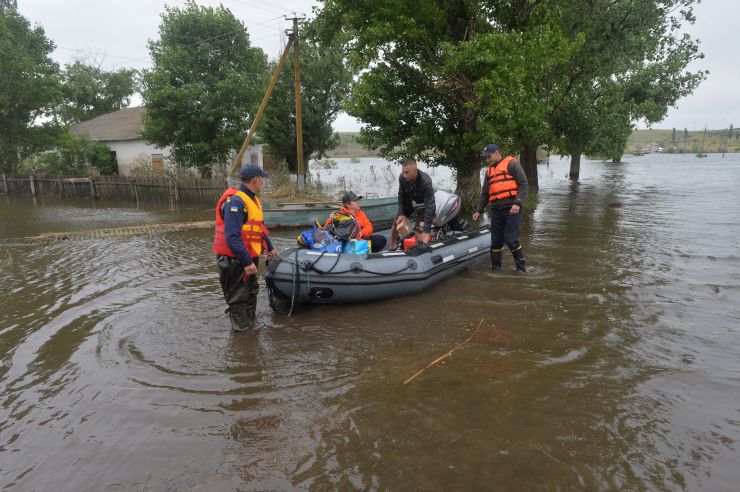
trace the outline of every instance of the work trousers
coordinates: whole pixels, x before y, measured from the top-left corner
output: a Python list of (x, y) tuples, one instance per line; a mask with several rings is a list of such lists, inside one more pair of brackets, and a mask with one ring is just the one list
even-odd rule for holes
[(520, 233), (522, 217), (522, 209), (516, 214), (510, 214), (510, 207), (502, 209), (491, 209), (491, 249), (500, 251), (503, 247), (505, 243), (512, 252), (516, 251), (520, 246)]
[[(244, 265), (232, 257), (221, 255), (217, 255), (217, 262), (219, 269), (219, 279), (225, 300), (229, 307), (228, 311), (233, 322), (242, 330), (254, 327), (255, 323), (256, 309), (259, 286), (257, 274), (244, 278)], [(253, 258), (255, 265), (257, 265), (259, 258)]]

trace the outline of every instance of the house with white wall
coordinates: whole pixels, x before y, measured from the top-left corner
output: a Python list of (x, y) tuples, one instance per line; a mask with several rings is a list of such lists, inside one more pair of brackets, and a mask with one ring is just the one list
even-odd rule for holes
[[(142, 117), (147, 108), (141, 107), (134, 107), (123, 109), (97, 117), (73, 126), (71, 130), (74, 134), (87, 136), (92, 140), (104, 143), (111, 151), (117, 164), (119, 176), (129, 176), (132, 169), (142, 164), (149, 164), (156, 168), (163, 169), (165, 160), (169, 159), (170, 151), (169, 147), (160, 148), (141, 138)], [(242, 163), (255, 163), (263, 167), (263, 150), (261, 144), (250, 146), (242, 159)]]

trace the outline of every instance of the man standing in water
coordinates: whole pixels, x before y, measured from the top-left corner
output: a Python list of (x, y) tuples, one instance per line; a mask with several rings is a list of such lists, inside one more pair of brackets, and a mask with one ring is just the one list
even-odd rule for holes
[(241, 184), (238, 189), (230, 188), (221, 196), (216, 207), (216, 224), (213, 250), (216, 255), (219, 272), (219, 278), (225, 300), (229, 306), (226, 311), (229, 315), (232, 329), (239, 332), (256, 327), (256, 308), (259, 286), (257, 276), (258, 261), (264, 245), (267, 251), (267, 260), (277, 254), (271, 243), (268, 231), (263, 221), (263, 212), (257, 194), (261, 191), (265, 178), (270, 176), (255, 164), (249, 164), (240, 170)]
[[(431, 228), (436, 209), (434, 193), (431, 177), (427, 174), (419, 170), (415, 159), (408, 159), (402, 162), (402, 172), (399, 178), (398, 207), (398, 215), (395, 222), (394, 231), (399, 225), (416, 212), (416, 228), (421, 231), (420, 240), (424, 243), (429, 243), (431, 236)], [(391, 248), (395, 248), (395, 234), (391, 235)]]
[(503, 247), (505, 243), (512, 253), (516, 267), (516, 271), (526, 272), (524, 254), (519, 240), (522, 216), (521, 207), (528, 194), (528, 184), (525, 172), (519, 162), (512, 156), (503, 157), (497, 144), (489, 144), (484, 149), (481, 155), (489, 165), (481, 190), (480, 201), (472, 217), (475, 222), (490, 202), (491, 208), (491, 254), (492, 268), (493, 272), (499, 272), (501, 267)]

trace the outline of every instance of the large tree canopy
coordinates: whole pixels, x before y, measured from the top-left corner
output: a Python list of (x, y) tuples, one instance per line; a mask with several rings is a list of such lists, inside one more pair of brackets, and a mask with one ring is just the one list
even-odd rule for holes
[(511, 152), (541, 143), (542, 125), (546, 123), (541, 117), (553, 105), (548, 93), (556, 86), (550, 75), (570, 49), (567, 41), (549, 19), (538, 0), (514, 2), (472, 2), (464, 0), (423, 0), (414, 2), (387, 0), (327, 0), (318, 22), (325, 34), (338, 33), (346, 44), (348, 57), (359, 76), (353, 87), (346, 111), (366, 123), (360, 134), (364, 143), (390, 157), (415, 157), (434, 165), (448, 165), (458, 173), (458, 192), (471, 201), (479, 189), (480, 151), (485, 144), (495, 141)]
[[(338, 136), (333, 131), (332, 125), (341, 107), (341, 103), (348, 92), (352, 74), (345, 66), (341, 48), (335, 45), (319, 49), (310, 38), (300, 37), (300, 44), (303, 139), (303, 156), (307, 163), (311, 158), (324, 156), (325, 152), (336, 147), (339, 142)], [(289, 169), (296, 173), (297, 163), (295, 113), (294, 64), (293, 57), (289, 57), (286, 62), (267, 107), (258, 134), (261, 141), (267, 143), (273, 156), (288, 163)], [(271, 69), (275, 69), (277, 63), (271, 63)]]
[(46, 38), (44, 31), (40, 26), (34, 27), (13, 8), (2, 8), (0, 12), (0, 73), (2, 80), (0, 87), (0, 160), (6, 173), (13, 173), (16, 169), (20, 159), (36, 150), (44, 147), (49, 127), (39, 123), (42, 118), (50, 115), (58, 100), (59, 92), (59, 66), (49, 57), (54, 48), (54, 44)]
[(260, 49), (251, 47), (245, 26), (226, 8), (201, 7), (191, 1), (181, 8), (167, 6), (160, 25), (160, 40), (150, 42), (149, 47), (154, 67), (143, 74), (143, 98), (147, 111), (144, 121), (144, 138), (159, 146), (171, 146), (174, 159), (181, 165), (197, 166), (205, 174), (209, 174), (211, 165), (226, 162), (229, 152), (241, 145), (245, 128), (251, 112), (256, 110), (262, 95), (267, 66), (266, 56)]
[(690, 20), (690, 6), (694, 0), (656, 0), (641, 2), (622, 0), (519, 0), (515, 2), (496, 0), (427, 0), (407, 1), (385, 0), (327, 0), (317, 20), (325, 39), (340, 37), (357, 76), (346, 110), (364, 123), (362, 142), (390, 157), (413, 156), (435, 165), (448, 165), (457, 172), (459, 194), (474, 196), (480, 165), (478, 154), (484, 143), (497, 142), (508, 152), (519, 152), (533, 190), (538, 188), (535, 147), (542, 144), (561, 149), (619, 141), (636, 118), (653, 118), (695, 87), (697, 76), (684, 72), (687, 63), (697, 55), (696, 44), (675, 35), (679, 23), (674, 14)]
[(559, 141), (550, 141), (562, 153), (572, 155), (570, 176), (577, 179), (579, 172), (580, 156), (583, 151), (619, 159), (636, 120), (642, 119), (649, 123), (659, 122), (678, 99), (692, 92), (705, 77), (705, 72), (690, 73), (685, 69), (690, 62), (702, 56), (698, 49), (698, 43), (687, 36), (677, 32), (684, 22), (693, 22), (692, 5), (695, 0), (658, 0), (638, 2), (600, 0), (584, 3), (577, 0), (562, 0), (563, 11), (562, 24), (569, 36), (582, 36), (585, 40), (568, 65), (567, 86), (560, 101), (549, 117)]
[(75, 124), (128, 106), (130, 99), (136, 88), (135, 82), (136, 70), (123, 68), (115, 71), (106, 71), (94, 60), (87, 61), (77, 60), (65, 66), (62, 75), (62, 92), (63, 102), (58, 114), (64, 124)]

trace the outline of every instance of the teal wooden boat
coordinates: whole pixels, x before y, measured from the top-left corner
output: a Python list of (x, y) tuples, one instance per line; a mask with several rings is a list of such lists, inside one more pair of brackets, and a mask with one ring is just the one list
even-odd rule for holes
[[(264, 207), (264, 221), (268, 228), (279, 227), (296, 227), (311, 226), (316, 219), (322, 223), (328, 218), (330, 213), (337, 210), (341, 205), (341, 201), (320, 201), (322, 202), (288, 203), (267, 203)], [(382, 225), (390, 224), (397, 213), (398, 205), (398, 200), (396, 196), (378, 198), (368, 198), (361, 200), (360, 204), (362, 209), (376, 228)]]

